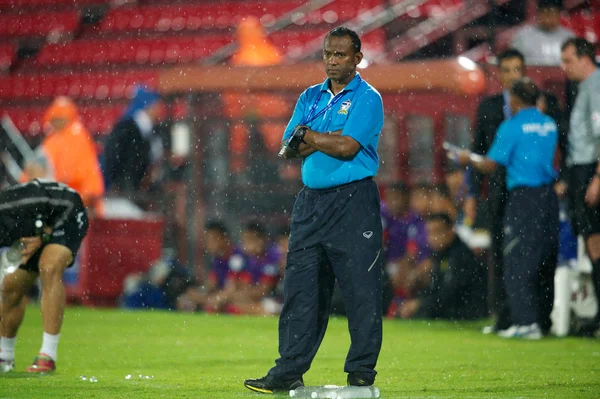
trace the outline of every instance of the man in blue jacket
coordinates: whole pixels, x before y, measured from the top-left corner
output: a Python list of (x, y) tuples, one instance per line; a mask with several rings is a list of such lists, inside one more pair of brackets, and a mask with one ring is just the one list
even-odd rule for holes
[(338, 280), (348, 317), (351, 345), (345, 364), (349, 385), (368, 386), (373, 384), (376, 373), (375, 368), (382, 341), (382, 267), (382, 229), (378, 186), (372, 179), (378, 171), (377, 147), (383, 123), (383, 104), (380, 94), (355, 71), (362, 58), (360, 39), (354, 31), (341, 26), (329, 32), (325, 39), (323, 57), (327, 78), (323, 83), (310, 87), (301, 94), (283, 137), (284, 143), (281, 154), (284, 158), (303, 157), (302, 179), (305, 186), (299, 194), (293, 209), (284, 285), (285, 299), (279, 322), (279, 359), (264, 378), (245, 380), (244, 385), (253, 391), (265, 393), (291, 390), (303, 385), (303, 375), (309, 368), (323, 338), (327, 326), (334, 281)]

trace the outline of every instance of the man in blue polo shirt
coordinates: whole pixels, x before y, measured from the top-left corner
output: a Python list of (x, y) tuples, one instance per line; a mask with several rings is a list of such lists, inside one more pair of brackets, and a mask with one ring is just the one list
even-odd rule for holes
[(360, 39), (354, 31), (341, 26), (329, 32), (325, 39), (323, 57), (327, 78), (324, 83), (310, 87), (301, 94), (283, 137), (282, 157), (286, 158), (303, 157), (302, 178), (305, 186), (298, 196), (292, 213), (291, 230), (284, 285), (285, 299), (279, 322), (279, 346), (280, 358), (264, 378), (245, 380), (244, 385), (254, 391), (265, 393), (291, 390), (303, 385), (303, 375), (309, 368), (323, 338), (327, 326), (334, 281), (338, 280), (348, 317), (351, 345), (345, 364), (349, 385), (368, 386), (373, 384), (376, 374), (375, 367), (382, 342), (382, 299), (381, 276), (382, 227), (380, 217), (380, 201), (378, 187), (372, 179), (378, 171), (377, 145), (383, 124), (383, 106), (380, 94), (355, 71), (362, 58)]
[(557, 128), (554, 120), (538, 111), (535, 107), (540, 91), (530, 79), (522, 78), (514, 83), (510, 93), (510, 105), (513, 117), (500, 125), (490, 151), (485, 157), (464, 150), (450, 155), (464, 165), (470, 164), (483, 173), (492, 173), (498, 164), (506, 167), (506, 181), (509, 195), (504, 222), (504, 244), (503, 253), (505, 269), (504, 276), (513, 326), (497, 333), (507, 338), (518, 337), (530, 339), (538, 339), (551, 328), (550, 314), (552, 309), (554, 293), (554, 274), (557, 262), (559, 218), (558, 200), (553, 188), (557, 174), (552, 164), (558, 140)]

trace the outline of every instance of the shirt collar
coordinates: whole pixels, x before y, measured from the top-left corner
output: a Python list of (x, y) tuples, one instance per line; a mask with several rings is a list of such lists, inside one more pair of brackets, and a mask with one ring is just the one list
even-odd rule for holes
[[(357, 71), (354, 77), (347, 85), (342, 91), (349, 91), (356, 90), (361, 81), (360, 75)], [(325, 92), (329, 91), (329, 88), (330, 78), (327, 78), (323, 83), (321, 86), (321, 91), (325, 91)]]

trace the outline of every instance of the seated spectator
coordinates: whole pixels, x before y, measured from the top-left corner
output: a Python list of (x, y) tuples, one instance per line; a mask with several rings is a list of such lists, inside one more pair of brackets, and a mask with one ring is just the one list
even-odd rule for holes
[(386, 249), (385, 270), (389, 277), (393, 293), (393, 299), (387, 310), (387, 314), (394, 313), (399, 303), (408, 298), (414, 297), (421, 289), (427, 286), (429, 272), (431, 267), (430, 252), (427, 243), (424, 218), (429, 212), (429, 195), (430, 189), (429, 185), (420, 184), (409, 190), (403, 185), (391, 186), (386, 195), (386, 202), (382, 208), (382, 216)]
[(81, 122), (76, 105), (68, 97), (57, 97), (46, 111), (43, 118), (43, 125), (47, 135), (36, 152), (36, 157), (26, 163), (21, 181), (26, 181), (38, 178), (43, 178), (57, 181), (67, 185), (79, 193), (85, 206), (94, 214), (102, 214), (103, 209), (102, 200), (104, 193), (104, 184), (98, 158), (95, 144), (90, 134)]
[(274, 288), (263, 297), (256, 300), (252, 298), (241, 298), (241, 300), (234, 300), (230, 308), (239, 313), (257, 315), (278, 315), (281, 311), (283, 305), (284, 287), (284, 277), (289, 240), (289, 228), (285, 227), (278, 232), (275, 238), (275, 248), (280, 255), (278, 280)]
[(242, 232), (242, 249), (243, 261), (240, 265), (236, 262), (230, 262), (227, 281), (223, 290), (209, 297), (206, 310), (217, 311), (226, 311), (230, 313), (242, 313), (242, 309), (237, 306), (244, 303), (258, 303), (270, 293), (276, 286), (279, 278), (281, 254), (275, 245), (270, 246), (267, 232), (264, 226), (255, 222), (249, 222)]
[(240, 250), (234, 247), (227, 227), (221, 221), (208, 222), (205, 229), (205, 245), (207, 254), (212, 258), (211, 265), (207, 280), (203, 285), (196, 285), (190, 288), (177, 299), (177, 309), (184, 311), (195, 311), (203, 309), (205, 307), (210, 296), (218, 295), (225, 288), (228, 275), (231, 269), (243, 267), (245, 260)]
[(396, 314), (403, 318), (418, 318), (460, 320), (482, 318), (486, 316), (486, 272), (470, 250), (453, 231), (453, 222), (447, 214), (433, 214), (428, 217), (426, 225), (429, 245), (433, 252), (433, 266), (428, 291), (417, 298), (404, 301), (400, 306)]
[(151, 172), (151, 166), (161, 158), (163, 153), (162, 141), (154, 131), (155, 126), (161, 117), (163, 109), (159, 94), (139, 86), (134, 97), (122, 118), (116, 125), (107, 139), (104, 152), (104, 175), (107, 187), (118, 193), (126, 193), (130, 194), (148, 185), (152, 181)]
[(517, 49), (523, 54), (528, 65), (559, 66), (561, 63), (561, 46), (568, 39), (575, 35), (572, 31), (560, 25), (560, 17), (563, 6), (561, 0), (538, 0), (538, 12), (536, 16), (537, 25), (530, 25), (526, 26), (517, 33), (513, 39), (512, 46)]
[(430, 209), (431, 213), (444, 213), (450, 216), (454, 223), (458, 223), (458, 216), (459, 218), (458, 210), (455, 204), (448, 188), (445, 184), (440, 184), (432, 187), (430, 199)]

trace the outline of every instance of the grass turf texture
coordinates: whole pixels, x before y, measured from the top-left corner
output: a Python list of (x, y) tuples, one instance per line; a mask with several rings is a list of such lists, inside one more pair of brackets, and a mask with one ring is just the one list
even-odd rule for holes
[[(242, 386), (244, 378), (262, 377), (272, 365), (277, 353), (277, 319), (144, 311), (134, 312), (77, 308), (68, 308), (59, 349), (58, 370), (53, 375), (37, 376), (23, 372), (39, 349), (42, 335), (39, 308), (29, 307), (17, 344), (17, 369), (12, 373), (0, 375), (0, 398), (253, 398), (270, 396), (253, 393)], [(537, 342), (504, 340), (494, 336), (484, 336), (479, 333), (480, 323), (467, 324), (385, 321), (383, 347), (378, 366), (379, 375), (376, 382), (384, 399), (401, 398), (600, 398), (600, 341), (587, 339), (546, 339)], [(323, 343), (310, 371), (305, 376), (306, 385), (345, 384), (343, 365), (349, 342), (345, 319), (332, 319)], [(155, 377), (140, 380), (139, 375)], [(98, 382), (88, 381), (93, 375)]]

